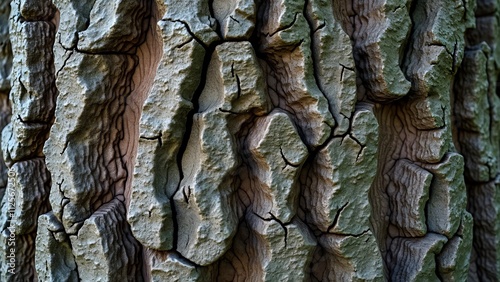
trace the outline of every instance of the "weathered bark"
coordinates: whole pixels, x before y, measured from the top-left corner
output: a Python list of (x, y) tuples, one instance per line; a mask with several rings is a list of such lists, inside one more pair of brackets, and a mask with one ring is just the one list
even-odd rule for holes
[(2, 161), (0, 165), (0, 196), (4, 194), (0, 219), (0, 251), (1, 281), (455, 281), (500, 281), (500, 157), (500, 2), (492, 0), (353, 0), (286, 0), (278, 1), (236, 0), (14, 0), (0, 2), (0, 126), (2, 130)]

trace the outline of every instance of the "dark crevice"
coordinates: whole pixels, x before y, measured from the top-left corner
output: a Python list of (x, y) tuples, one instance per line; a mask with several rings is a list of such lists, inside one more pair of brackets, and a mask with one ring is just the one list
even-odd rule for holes
[(337, 210), (332, 223), (328, 228), (327, 230), (330, 234), (331, 229), (333, 229), (337, 224), (341, 213), (349, 204), (349, 202), (347, 202), (339, 208)]
[(241, 114), (236, 112), (235, 112), (221, 108), (218, 109), (218, 110), (224, 113), (235, 115)]
[(193, 41), (194, 39), (192, 36), (191, 38), (184, 42), (174, 47), (177, 48), (181, 48), (186, 45)]
[(194, 34), (191, 29), (188, 23), (184, 21), (180, 20), (173, 19), (169, 18), (165, 18), (167, 19), (163, 19), (160, 21), (165, 21), (176, 22), (180, 23), (184, 25), (187, 31), (193, 39), (194, 39), (202, 46), (206, 49), (210, 48), (209, 47), (209, 46)]
[(168, 252), (176, 255), (178, 260), (183, 264), (194, 267), (197, 269), (202, 267), (204, 267), (190, 260), (182, 255), (181, 253), (174, 249), (175, 250), (169, 250)]
[(22, 118), (18, 113), (17, 118), (17, 120), (24, 124), (29, 125), (51, 125), (51, 122), (49, 122), (42, 120), (26, 120), (22, 119)]
[[(345, 233), (341, 233), (329, 232), (325, 234), (327, 234), (343, 236), (350, 237), (358, 238), (370, 232), (370, 229), (366, 229), (361, 233), (357, 234)], [(366, 238), (368, 239), (364, 242), (366, 243), (369, 238)]]
[(297, 19), (299, 12), (296, 12), (294, 16), (294, 18), (291, 23), (288, 24), (280, 28), (276, 29), (273, 33), (269, 34), (265, 34), (263, 35), (271, 37), (273, 36), (279, 32), (283, 31), (292, 27), (295, 23)]
[(237, 89), (238, 87), (237, 94), (237, 98), (238, 100), (241, 96), (241, 88), (239, 76), (236, 73), (235, 77), (236, 75)]
[(287, 242), (288, 230), (286, 226), (287, 225), (290, 223), (285, 223), (285, 224), (281, 221), (275, 216), (270, 212), (269, 213), (270, 217), (271, 215), (271, 220), (273, 220), (279, 224), (283, 229), (285, 234), (284, 237), (285, 249), (287, 246)]
[(345, 69), (349, 70), (353, 72), (355, 72), (354, 68), (348, 67), (344, 65), (341, 63), (338, 64), (341, 66), (342, 66), (340, 78), (340, 81), (343, 81), (343, 78)]
[(296, 168), (300, 167), (300, 164), (294, 164), (287, 159), (283, 152), (283, 150), (281, 146), (280, 147), (280, 152), (281, 156), (285, 163), (285, 165), (282, 169), (285, 169), (286, 167), (286, 166), (290, 166)]
[[(326, 21), (323, 21), (323, 23), (319, 25), (316, 29), (315, 28), (313, 32), (312, 32), (313, 34), (322, 29), (325, 27), (326, 27)], [(306, 16), (306, 20), (307, 18), (309, 16)]]
[(69, 54), (65, 59), (62, 65), (59, 69), (59, 71), (58, 69), (55, 76), (57, 80), (58, 76), (59, 78), (59, 73), (63, 70), (69, 60), (72, 56), (74, 52), (72, 49)]
[(454, 75), (456, 72), (458, 68), (457, 63), (457, 56), (458, 48), (457, 50), (458, 43), (456, 39), (455, 41), (454, 48), (452, 56), (453, 61), (452, 62), (451, 75)]
[(162, 132), (160, 132), (159, 135), (151, 137), (143, 136), (138, 137), (141, 139), (150, 140), (158, 140), (158, 143), (159, 147), (162, 147)]
[(231, 16), (229, 16), (231, 19), (239, 24), (241, 24), (240, 21), (239, 21), (233, 17)]

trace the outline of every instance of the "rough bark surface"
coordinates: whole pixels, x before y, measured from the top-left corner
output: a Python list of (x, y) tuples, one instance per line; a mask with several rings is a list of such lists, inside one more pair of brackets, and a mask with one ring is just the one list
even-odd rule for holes
[(0, 2), (0, 120), (2, 152), (0, 163), (0, 281), (500, 281), (500, 191), (500, 121), (500, 4), (499, 0), (273, 0), (4, 0)]

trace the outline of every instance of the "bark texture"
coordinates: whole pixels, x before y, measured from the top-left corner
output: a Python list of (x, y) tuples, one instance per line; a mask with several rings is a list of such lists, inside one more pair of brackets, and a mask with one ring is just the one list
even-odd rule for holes
[(0, 281), (500, 281), (500, 190), (500, 122), (500, 1), (492, 0), (174, 0), (3, 0), (0, 4), (0, 118), (2, 153), (0, 164)]

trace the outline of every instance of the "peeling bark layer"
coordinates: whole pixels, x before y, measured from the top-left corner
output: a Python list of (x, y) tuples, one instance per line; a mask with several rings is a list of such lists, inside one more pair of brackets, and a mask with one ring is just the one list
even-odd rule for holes
[(14, 0), (0, 2), (0, 127), (2, 131), (2, 157), (0, 163), (0, 257), (1, 281), (466, 281), (497, 281), (500, 274), (500, 193), (496, 192), (500, 181), (500, 3), (488, 0), (383, 0), (364, 1), (286, 0), (272, 1), (248, 0), (155, 0)]

